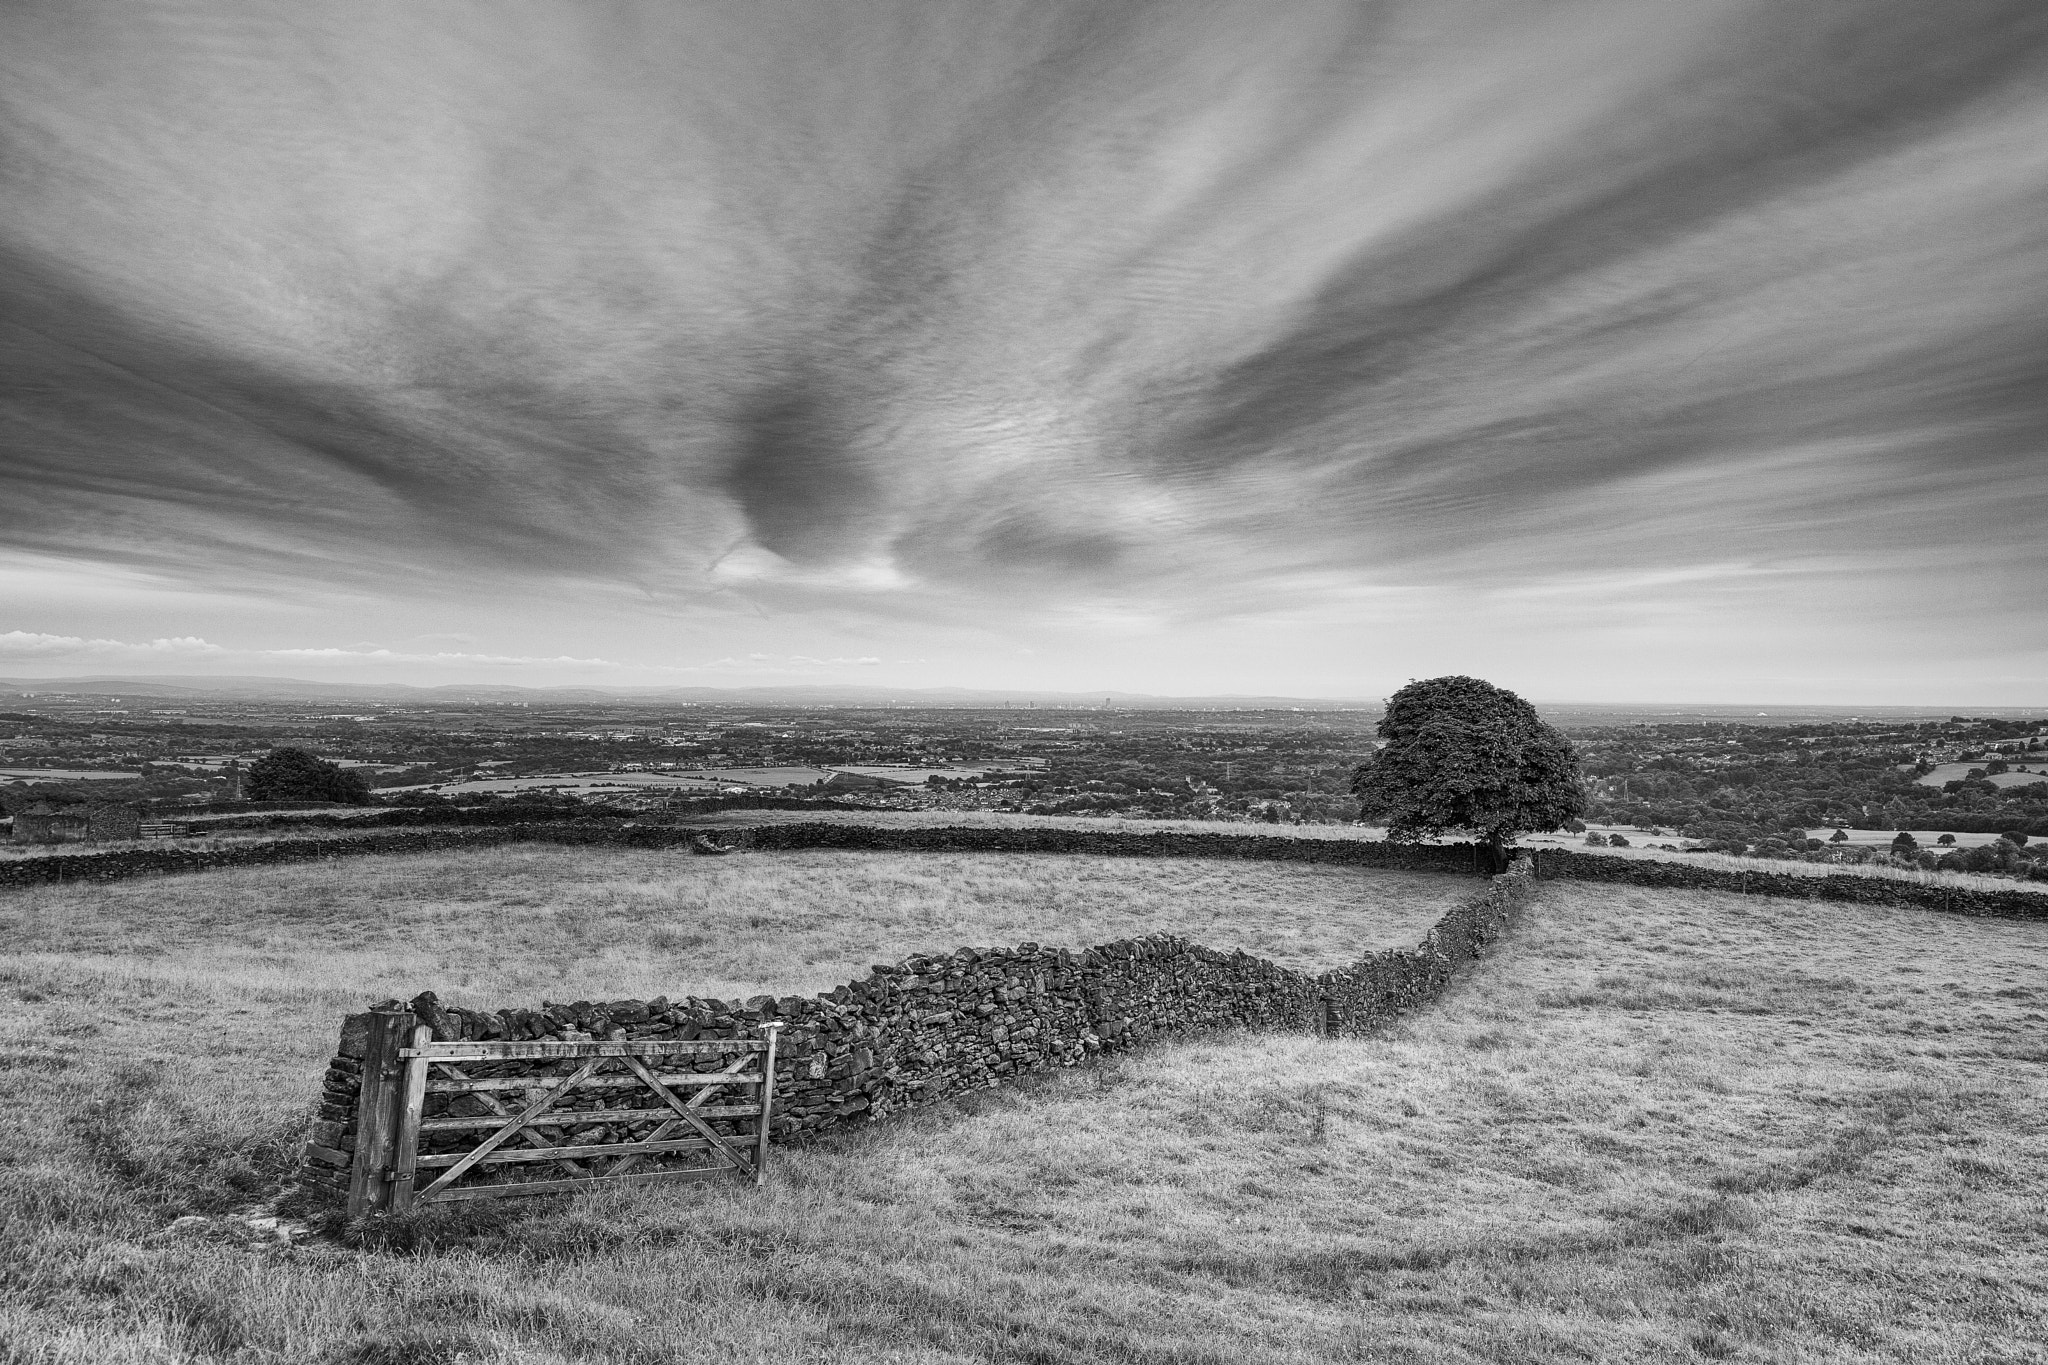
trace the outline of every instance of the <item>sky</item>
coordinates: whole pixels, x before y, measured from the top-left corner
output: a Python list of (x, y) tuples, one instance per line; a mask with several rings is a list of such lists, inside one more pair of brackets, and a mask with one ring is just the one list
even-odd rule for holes
[(19, 0), (0, 9), (0, 678), (208, 673), (367, 681), (640, 687), (817, 683), (1377, 698), (1410, 678), (1469, 672), (1539, 699), (2038, 705), (2048, 696), (2048, 10), (2036, 0), (1549, 0), (1120, 0), (80, 5)]

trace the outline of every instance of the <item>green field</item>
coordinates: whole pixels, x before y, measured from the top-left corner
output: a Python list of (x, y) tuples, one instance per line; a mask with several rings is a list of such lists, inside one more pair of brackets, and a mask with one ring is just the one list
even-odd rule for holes
[[(792, 989), (832, 977), (857, 949), (887, 958), (934, 934), (977, 943), (1035, 936), (1064, 914), (1099, 929), (1180, 928), (1219, 947), (1264, 940), (1315, 966), (1346, 937), (1413, 939), (1394, 903), (1473, 890), (1462, 880), (1278, 865), (897, 855), (761, 855), (603, 870), (558, 850), (491, 851), (41, 891), (0, 901), (16, 955), (0, 977), (8, 1163), (0, 1173), (0, 1361), (314, 1361), (337, 1365), (733, 1361), (1299, 1363), (1334, 1361), (2041, 1361), (2048, 1330), (2048, 1099), (2048, 925), (1729, 896), (1545, 883), (1518, 929), (1444, 1001), (1376, 1040), (1220, 1034), (918, 1112), (781, 1155), (768, 1191), (719, 1186), (612, 1191), (570, 1204), (478, 1207), (389, 1229), (374, 1245), (251, 1246), (217, 1225), (167, 1235), (173, 1216), (260, 1199), (283, 1166), (335, 1013), (372, 991), (466, 969), (480, 999), (529, 999), (555, 970), (587, 996), (644, 993), (645, 974), (692, 962), (731, 984), (761, 983), (778, 921), (840, 935), (822, 962), (801, 962), (807, 929), (780, 940)], [(703, 878), (699, 916), (729, 901), (713, 939), (614, 957), (605, 937), (623, 923), (683, 923), (675, 878)], [(203, 1047), (243, 1060), (237, 1079), (193, 1059)], [(428, 947), (430, 927), (462, 930), (467, 947)], [(410, 946), (369, 953), (379, 922)]]

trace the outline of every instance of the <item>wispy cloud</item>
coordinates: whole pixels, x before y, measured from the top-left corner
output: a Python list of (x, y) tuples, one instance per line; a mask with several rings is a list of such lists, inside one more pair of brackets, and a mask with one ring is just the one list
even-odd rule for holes
[(948, 632), (1212, 627), (1220, 650), (1243, 621), (1387, 620), (1444, 591), (1539, 602), (1578, 590), (1719, 594), (1754, 615), (1787, 560), (1864, 564), (1903, 596), (1971, 591), (1961, 570), (1899, 568), (1967, 544), (2019, 581), (2048, 568), (2038, 537), (2048, 493), (2048, 10), (2031, 0), (1786, 5), (1770, 1), (1224, 0), (1196, 7), (1051, 0), (871, 3), (589, 7), (316, 9), (13, 7), (0, 20), (0, 366), (0, 548), (126, 565), (209, 589), (531, 601), (535, 622), (594, 583), (628, 585), (652, 606)]

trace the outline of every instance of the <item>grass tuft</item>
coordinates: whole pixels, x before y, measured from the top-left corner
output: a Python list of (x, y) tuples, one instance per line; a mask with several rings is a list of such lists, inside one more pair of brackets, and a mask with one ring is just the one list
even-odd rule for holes
[(186, 1352), (207, 1359), (226, 1357), (236, 1353), (248, 1341), (240, 1311), (232, 1299), (217, 1288), (187, 1282), (168, 1285), (159, 1301), (160, 1309), (173, 1328), (172, 1334)]
[(467, 1334), (456, 1332), (408, 1332), (370, 1336), (337, 1345), (321, 1358), (321, 1365), (468, 1365), (493, 1358), (498, 1354), (489, 1344)]

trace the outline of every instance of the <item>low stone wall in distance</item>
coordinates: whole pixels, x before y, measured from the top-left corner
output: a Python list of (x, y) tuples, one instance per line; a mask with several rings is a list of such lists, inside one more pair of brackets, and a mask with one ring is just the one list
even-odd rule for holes
[(1403, 845), (1374, 841), (1169, 831), (1135, 832), (1059, 828), (883, 827), (818, 822), (715, 829), (605, 821), (573, 821), (466, 827), (403, 828), (317, 838), (282, 838), (197, 848), (140, 848), (0, 860), (0, 888), (68, 881), (112, 881), (129, 877), (321, 859), (356, 854), (400, 854), (533, 842), (586, 847), (682, 849), (709, 836), (726, 846), (773, 850), (825, 848), (879, 851), (975, 851), (1089, 853), (1106, 855), (1247, 858), (1471, 873), (1480, 865), (1473, 845)]
[(2018, 888), (1986, 890), (1849, 872), (1823, 875), (1770, 871), (1767, 864), (1756, 870), (1710, 867), (1674, 861), (1626, 858), (1547, 848), (1533, 853), (1538, 877), (1661, 887), (1728, 891), (1743, 894), (1928, 909), (1980, 917), (2048, 919), (2048, 894)]
[(1369, 840), (1201, 831), (1091, 829), (1060, 826), (901, 826), (819, 822), (766, 825), (708, 832), (715, 837), (754, 850), (842, 849), (863, 851), (1049, 853), (1147, 857), (1187, 857), (1281, 861), (1475, 874), (1486, 867), (1481, 852), (1474, 844), (1404, 844)]
[[(709, 837), (722, 845), (763, 850), (838, 849), (881, 851), (1085, 853), (1108, 856), (1233, 858), (1467, 873), (1483, 870), (1482, 854), (1473, 844), (1416, 844), (1296, 835), (1167, 830), (1139, 831), (1061, 827), (883, 826), (812, 822), (711, 829), (610, 821), (573, 821), (478, 827), (440, 827), (376, 830), (357, 835), (228, 843), (212, 848), (145, 848), (0, 859), (0, 888), (65, 881), (107, 881), (137, 876), (369, 854), (424, 852), (531, 842), (591, 847), (682, 849)], [(2048, 893), (2015, 888), (1987, 890), (1858, 874), (1812, 875), (1708, 866), (1545, 849), (1534, 852), (1538, 878), (1583, 880), (1921, 908), (1984, 917), (2048, 919)]]
[(210, 847), (157, 847), (0, 859), (0, 888), (79, 881), (105, 882), (143, 876), (315, 860), (346, 855), (442, 851), (447, 849), (549, 839), (546, 825), (499, 829), (412, 829), (370, 833), (359, 837), (289, 838), (244, 843), (226, 842)]
[[(1007, 1079), (1168, 1038), (1232, 1026), (1358, 1035), (1442, 993), (1457, 969), (1502, 934), (1532, 883), (1525, 861), (1446, 914), (1417, 949), (1376, 952), (1338, 971), (1311, 976), (1241, 952), (1224, 952), (1175, 937), (1149, 937), (1084, 948), (962, 948), (942, 956), (913, 956), (818, 997), (625, 1001), (486, 1010), (445, 1007), (428, 991), (403, 1007), (433, 1028), (437, 1040), (717, 1039), (756, 1036), (760, 1023), (783, 1022), (776, 1076), (774, 1138), (782, 1142)], [(368, 1015), (350, 1017), (326, 1077), (303, 1168), (304, 1184), (337, 1194), (347, 1189)], [(573, 1063), (508, 1061), (470, 1066), (471, 1076), (547, 1076)], [(628, 1125), (582, 1125), (567, 1111), (560, 1127), (584, 1143), (630, 1141)], [(459, 1151), (476, 1139), (428, 1131), (423, 1151)], [(429, 1095), (428, 1119), (462, 1097)]]

